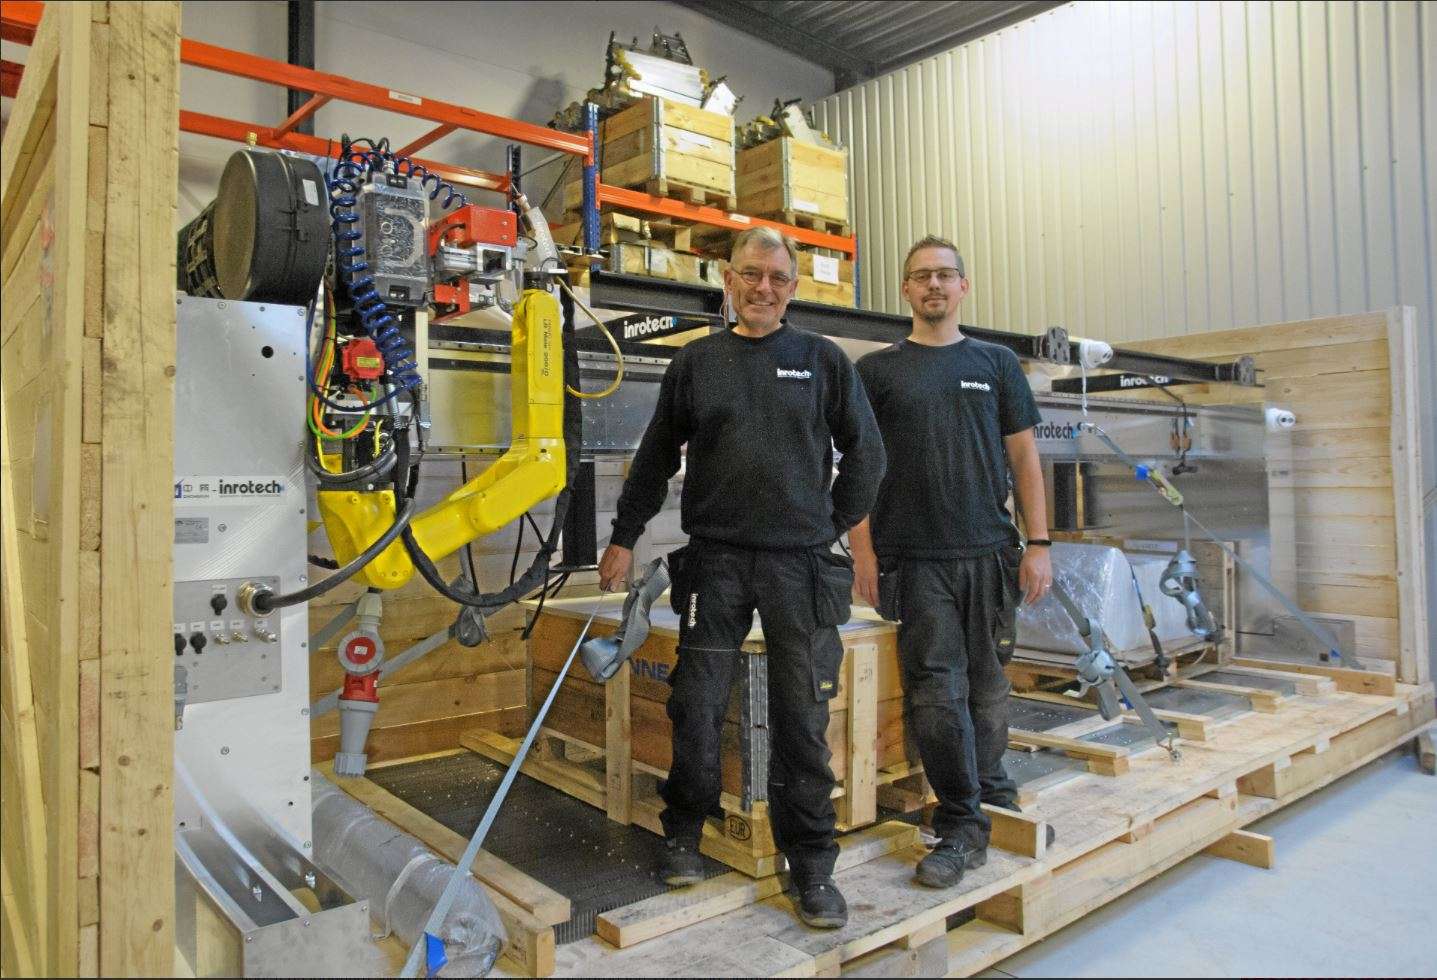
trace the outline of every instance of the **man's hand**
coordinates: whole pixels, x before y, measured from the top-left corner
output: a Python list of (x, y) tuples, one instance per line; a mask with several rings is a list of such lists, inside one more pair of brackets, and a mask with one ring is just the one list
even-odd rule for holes
[(876, 609), (879, 604), (879, 575), (877, 558), (871, 547), (865, 548), (855, 545), (850, 541), (852, 555), (854, 563), (854, 594), (862, 601)]
[(609, 543), (599, 563), (600, 589), (606, 592), (612, 591), (626, 580), (633, 562), (633, 550)]
[(1033, 604), (1046, 595), (1052, 584), (1052, 572), (1049, 548), (1040, 546), (1027, 548), (1024, 552), (1019, 571), (1019, 586), (1024, 591), (1026, 603)]
[(849, 550), (854, 562), (854, 594), (862, 601), (876, 609), (879, 604), (879, 582), (878, 563), (872, 540), (869, 518), (865, 518), (849, 530)]

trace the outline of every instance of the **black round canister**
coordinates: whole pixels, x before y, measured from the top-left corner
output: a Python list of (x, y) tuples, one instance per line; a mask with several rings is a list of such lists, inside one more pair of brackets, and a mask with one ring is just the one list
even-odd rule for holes
[(330, 247), (325, 180), (318, 166), (306, 159), (258, 149), (238, 150), (226, 164), (215, 200), (179, 232), (177, 244), (178, 286), (192, 295), (299, 305), (312, 299), (325, 270)]

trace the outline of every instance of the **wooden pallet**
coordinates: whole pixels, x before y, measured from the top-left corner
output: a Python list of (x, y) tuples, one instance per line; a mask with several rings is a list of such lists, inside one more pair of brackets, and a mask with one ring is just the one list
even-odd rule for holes
[[(1045, 790), (1032, 808), (996, 826), (989, 861), (950, 891), (927, 891), (912, 882), (912, 866), (923, 853), (921, 845), (900, 848), (838, 871), (836, 877), (851, 902), (850, 922), (844, 929), (824, 933), (802, 927), (776, 880), (730, 876), (603, 914), (600, 936), (565, 945), (555, 956), (559, 976), (664, 974), (813, 975), (973, 974), (1045, 936), (1199, 851), (1271, 868), (1275, 860), (1272, 839), (1243, 830), (1246, 825), (1408, 741), (1434, 723), (1433, 686), (1396, 685), (1393, 695), (1380, 696), (1341, 690), (1335, 677), (1332, 684), (1305, 685), (1270, 711), (1248, 711), (1207, 731), (1206, 741), (1185, 746), (1179, 762), (1160, 750), (1131, 754), (1127, 772), (1113, 776), (1083, 775)], [(1056, 830), (1055, 844), (1046, 846), (1047, 824)], [(862, 832), (880, 835), (886, 824)], [(948, 923), (972, 917), (950, 931)]]
[(851, 225), (845, 221), (803, 211), (779, 210), (755, 215), (794, 226), (827, 233), (843, 237), (850, 237), (852, 233)]

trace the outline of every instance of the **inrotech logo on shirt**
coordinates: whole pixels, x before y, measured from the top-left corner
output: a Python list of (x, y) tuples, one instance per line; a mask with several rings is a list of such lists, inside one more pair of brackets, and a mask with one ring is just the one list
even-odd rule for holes
[(963, 389), (970, 389), (979, 390), (987, 392), (991, 392), (991, 387), (987, 382), (977, 381), (963, 380), (960, 382)]
[(812, 378), (812, 371), (807, 369), (795, 369), (777, 368), (777, 375), (778, 379), (808, 380)]

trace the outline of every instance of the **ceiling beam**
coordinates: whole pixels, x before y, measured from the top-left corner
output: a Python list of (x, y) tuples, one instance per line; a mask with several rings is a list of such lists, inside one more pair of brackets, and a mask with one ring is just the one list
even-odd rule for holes
[(850, 50), (796, 28), (782, 20), (772, 16), (759, 5), (748, 0), (675, 0), (681, 5), (727, 26), (766, 42), (835, 73), (837, 89), (872, 77), (878, 72), (875, 64)]

